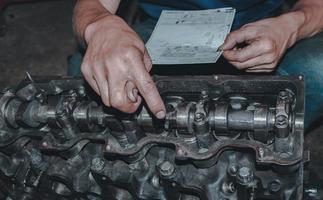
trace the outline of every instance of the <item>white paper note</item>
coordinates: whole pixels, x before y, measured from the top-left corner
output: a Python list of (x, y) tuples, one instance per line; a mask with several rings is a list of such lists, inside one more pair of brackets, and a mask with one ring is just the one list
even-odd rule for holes
[(147, 43), (146, 46), (154, 64), (186, 64), (209, 63), (215, 63), (222, 53), (218, 51), (218, 47), (223, 44), (224, 41), (231, 28), (235, 13), (235, 9), (231, 8), (223, 8), (219, 9), (215, 9), (194, 11), (163, 11), (150, 38)]

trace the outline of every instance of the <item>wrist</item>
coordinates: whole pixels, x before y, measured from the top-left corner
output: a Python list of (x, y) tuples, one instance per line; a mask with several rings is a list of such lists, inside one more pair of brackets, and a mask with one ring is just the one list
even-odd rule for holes
[(110, 22), (113, 23), (115, 23), (123, 19), (115, 15), (113, 15), (109, 13), (106, 13), (96, 17), (92, 22), (87, 25), (84, 32), (84, 41), (88, 44), (94, 34), (99, 31), (99, 29), (105, 28), (106, 26), (110, 26)]
[(102, 25), (100, 25), (100, 21), (106, 18), (114, 16), (112, 14), (108, 13), (103, 13), (99, 15), (98, 15), (89, 22), (86, 26), (83, 33), (83, 38), (86, 44), (89, 42), (93, 35)]
[(302, 27), (305, 22), (305, 16), (303, 12), (299, 11), (292, 11), (294, 12), (287, 13), (280, 16), (277, 18), (281, 21), (282, 27), (282, 28), (287, 35), (289, 36), (288, 39), (287, 44), (288, 48), (292, 46), (299, 40), (302, 38), (300, 31)]

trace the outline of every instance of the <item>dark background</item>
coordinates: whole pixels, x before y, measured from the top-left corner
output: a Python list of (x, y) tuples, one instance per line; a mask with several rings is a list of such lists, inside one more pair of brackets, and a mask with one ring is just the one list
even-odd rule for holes
[[(75, 52), (77, 48), (76, 40), (73, 35), (72, 24), (72, 14), (75, 0), (59, 0), (57, 1), (43, 1), (35, 3), (14, 4), (10, 5), (1, 11), (7, 23), (6, 34), (0, 38), (0, 89), (18, 83), (18, 81), (25, 77), (27, 71), (33, 75), (65, 75), (67, 70), (67, 58)], [(310, 166), (311, 177), (310, 182), (322, 189), (323, 177), (323, 119), (321, 125), (306, 132), (306, 147), (311, 150), (311, 161)]]

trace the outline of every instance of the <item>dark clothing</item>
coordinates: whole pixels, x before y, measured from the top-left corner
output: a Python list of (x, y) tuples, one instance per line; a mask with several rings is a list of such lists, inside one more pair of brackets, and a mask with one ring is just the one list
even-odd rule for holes
[(195, 10), (208, 9), (228, 7), (232, 7), (236, 9), (236, 14), (235, 19), (233, 25), (233, 29), (236, 29), (240, 27), (245, 24), (276, 15), (281, 11), (281, 8), (285, 0), (139, 0), (140, 6), (145, 13), (152, 18), (158, 19), (162, 10)]

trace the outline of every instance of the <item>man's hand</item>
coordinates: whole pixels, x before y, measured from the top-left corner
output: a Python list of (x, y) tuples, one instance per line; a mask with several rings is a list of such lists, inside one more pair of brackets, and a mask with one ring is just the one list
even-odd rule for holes
[(157, 118), (161, 118), (165, 117), (165, 106), (149, 73), (152, 66), (151, 61), (144, 44), (135, 32), (120, 18), (114, 15), (108, 15), (100, 18), (89, 25), (85, 30), (84, 39), (88, 46), (81, 68), (81, 70), (85, 78), (91, 86), (101, 97), (105, 105), (113, 107), (125, 112), (130, 113), (136, 111), (141, 102), (141, 98), (138, 93), (142, 95), (151, 111)]
[[(248, 24), (236, 31), (230, 33), (223, 44), (220, 48), (223, 52), (223, 56), (233, 65), (237, 68), (249, 72), (272, 72), (275, 68), (286, 50), (296, 42), (297, 26), (293, 20), (293, 16), (287, 15), (283, 15), (276, 18), (271, 18)], [(244, 47), (239, 48), (240, 44)]]

